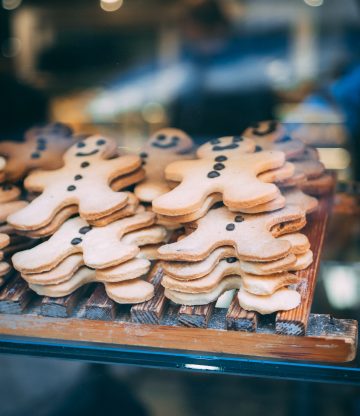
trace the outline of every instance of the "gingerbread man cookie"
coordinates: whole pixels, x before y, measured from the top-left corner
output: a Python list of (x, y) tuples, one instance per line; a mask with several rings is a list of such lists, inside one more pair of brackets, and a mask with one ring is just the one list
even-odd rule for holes
[(242, 136), (254, 140), (258, 149), (265, 150), (272, 150), (281, 151), (285, 153), (287, 159), (290, 159), (300, 155), (304, 152), (305, 145), (302, 141), (295, 139), (288, 135), (284, 126), (280, 123), (276, 121), (262, 121), (251, 126), (243, 132)]
[(121, 219), (106, 226), (93, 228), (86, 221), (79, 217), (76, 217), (65, 222), (59, 229), (50, 239), (31, 249), (23, 252), (16, 253), (12, 258), (14, 267), (22, 273), (31, 273), (48, 271), (54, 268), (67, 257), (77, 253), (83, 253), (84, 264), (93, 268), (106, 268), (134, 258), (140, 251), (137, 245), (124, 243), (120, 240), (124, 234), (153, 224), (155, 220), (154, 214), (150, 212), (143, 212), (133, 216)]
[(25, 142), (17, 142), (5, 141), (0, 143), (0, 154), (6, 158), (5, 174), (6, 180), (15, 182), (23, 178), (30, 171), (36, 169), (55, 169), (60, 168), (63, 164), (62, 156), (65, 150), (75, 143), (75, 139), (72, 135), (72, 130), (67, 126), (60, 123), (56, 123), (41, 127), (35, 128), (28, 130), (25, 134)]
[(141, 163), (140, 157), (133, 155), (122, 156), (111, 159), (106, 159), (116, 148), (116, 143), (111, 139), (98, 136), (92, 136), (82, 141), (78, 142), (67, 151), (64, 156), (65, 167), (52, 171), (36, 171), (26, 179), (25, 186), (37, 191), (42, 191), (41, 195), (33, 200), (27, 207), (8, 218), (9, 223), (18, 229), (31, 230), (38, 229), (48, 224), (60, 210), (70, 205), (78, 205), (79, 213), (82, 218), (91, 220), (111, 214), (126, 205), (128, 198), (126, 193), (113, 191), (110, 187), (110, 183), (114, 178), (127, 173), (138, 168)]
[(285, 240), (275, 239), (270, 231), (273, 226), (284, 221), (288, 221), (298, 219), (304, 215), (303, 210), (296, 206), (290, 206), (277, 211), (269, 213), (252, 215), (235, 213), (230, 211), (225, 207), (210, 210), (205, 216), (196, 222), (197, 226), (194, 232), (177, 242), (162, 246), (159, 250), (159, 254), (162, 259), (170, 260), (198, 261), (202, 260), (218, 247), (225, 246), (232, 246), (235, 248), (237, 257), (244, 260), (263, 261), (269, 261), (284, 257), (291, 251), (291, 243)]
[(195, 157), (190, 152), (194, 145), (191, 139), (187, 134), (180, 130), (172, 128), (165, 128), (155, 133), (149, 140), (143, 148), (140, 155), (143, 161), (143, 166), (146, 172), (146, 177), (141, 183), (136, 186), (134, 191), (136, 196), (142, 201), (147, 202), (151, 202), (157, 197), (169, 191), (170, 187), (166, 181), (164, 174), (165, 167), (170, 163), (177, 160), (190, 159)]
[[(284, 153), (267, 151), (255, 153), (242, 153), (238, 150), (243, 139), (239, 137), (239, 142), (233, 142), (227, 145), (213, 145), (213, 149), (220, 146), (219, 153), (214, 157), (206, 157), (198, 160), (178, 161), (167, 166), (165, 173), (167, 179), (182, 182), (171, 191), (153, 200), (153, 208), (154, 212), (165, 215), (182, 215), (191, 213), (201, 208), (208, 196), (214, 193), (222, 193), (224, 204), (234, 211), (241, 211), (241, 208), (247, 208), (271, 201), (280, 194), (278, 189), (274, 184), (265, 183), (258, 179), (257, 175), (268, 170), (280, 167), (285, 163)], [(199, 155), (207, 154), (207, 148), (202, 146), (198, 151)], [(232, 152), (236, 155), (230, 157), (222, 152)], [(234, 149), (220, 150), (235, 145), (239, 146)]]

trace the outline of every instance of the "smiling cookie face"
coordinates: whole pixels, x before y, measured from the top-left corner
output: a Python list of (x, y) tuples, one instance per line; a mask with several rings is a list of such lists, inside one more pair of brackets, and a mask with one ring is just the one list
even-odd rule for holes
[(255, 123), (248, 128), (244, 131), (243, 136), (247, 138), (257, 140), (262, 138), (267, 141), (274, 142), (281, 141), (286, 135), (286, 131), (283, 125), (277, 121), (264, 121)]
[(99, 135), (95, 135), (87, 138), (76, 143), (66, 152), (64, 157), (65, 161), (75, 160), (82, 160), (86, 163), (90, 158), (92, 161), (106, 158), (112, 155), (116, 150), (116, 142), (113, 140)]
[(149, 140), (148, 145), (150, 148), (165, 151), (169, 151), (173, 153), (183, 153), (191, 150), (193, 146), (193, 143), (190, 137), (184, 132), (178, 129), (170, 128), (166, 128), (156, 132)]
[(209, 158), (222, 156), (225, 157), (236, 157), (237, 154), (241, 153), (252, 153), (255, 149), (255, 145), (253, 141), (248, 139), (241, 136), (229, 136), (225, 137), (213, 139), (201, 146), (197, 151), (197, 156), (200, 158)]

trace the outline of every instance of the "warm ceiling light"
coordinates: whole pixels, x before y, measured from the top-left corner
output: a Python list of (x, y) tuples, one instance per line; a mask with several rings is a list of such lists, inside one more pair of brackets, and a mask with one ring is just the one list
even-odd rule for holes
[(324, 0), (304, 0), (305, 3), (310, 6), (315, 7), (321, 6), (323, 4)]
[(100, 0), (100, 6), (104, 11), (111, 12), (118, 10), (122, 5), (123, 4), (123, 0)]
[(2, 7), (6, 10), (13, 10), (20, 6), (22, 0), (2, 0)]

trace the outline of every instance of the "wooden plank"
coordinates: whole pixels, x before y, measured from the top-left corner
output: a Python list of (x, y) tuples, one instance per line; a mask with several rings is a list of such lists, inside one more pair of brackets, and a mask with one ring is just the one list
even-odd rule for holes
[(87, 289), (85, 285), (71, 294), (66, 296), (57, 298), (53, 297), (44, 297), (41, 304), (40, 310), (40, 314), (44, 316), (50, 317), (67, 318), (71, 316), (75, 308), (78, 304), (80, 300), (84, 295)]
[(301, 295), (301, 304), (293, 310), (280, 312), (276, 315), (276, 333), (286, 335), (304, 335), (306, 331), (308, 319), (310, 312), (313, 300), (316, 283), (319, 267), (321, 254), (326, 228), (328, 213), (331, 208), (331, 202), (330, 198), (323, 198), (319, 200), (319, 206), (317, 210), (308, 217), (308, 223), (304, 229), (304, 234), (306, 234), (310, 242), (314, 257), (313, 262), (308, 268), (297, 273), (302, 279), (298, 286), (298, 289)]
[(30, 314), (16, 315), (0, 314), (0, 333), (7, 335), (35, 337), (39, 338), (91, 342), (128, 346), (146, 347), (219, 353), (287, 359), (326, 362), (344, 362), (353, 360), (356, 354), (357, 338), (357, 322), (352, 320), (342, 320), (334, 319), (326, 325), (322, 324), (320, 329), (315, 322), (321, 321), (318, 316), (313, 319), (314, 325), (310, 326), (307, 336), (302, 337), (294, 336), (281, 336), (269, 333), (250, 333), (239, 331), (229, 331), (207, 328), (208, 329), (133, 323), (132, 322), (88, 320), (73, 318), (66, 319), (56, 318), (49, 318)]
[(4, 287), (0, 293), (0, 313), (13, 314), (20, 314), (24, 310), (33, 297), (34, 299), (36, 295), (29, 288), (26, 282), (18, 275), (14, 275)]
[(206, 328), (209, 320), (214, 309), (216, 302), (207, 305), (195, 306), (190, 306), (182, 305), (179, 310), (178, 315), (178, 322), (182, 325), (189, 327)]
[(155, 285), (155, 294), (153, 298), (149, 301), (138, 304), (131, 307), (131, 318), (133, 322), (142, 323), (155, 324), (159, 324), (160, 321), (165, 311), (166, 306), (169, 301), (164, 295), (164, 289), (161, 284), (161, 280), (163, 275), (163, 271), (161, 266), (161, 262), (160, 262), (155, 264), (155, 265), (149, 274), (148, 281)]
[(117, 304), (107, 296), (104, 285), (100, 284), (95, 287), (93, 292), (89, 298), (84, 305), (83, 316), (85, 319), (98, 320), (111, 320), (115, 318), (117, 310)]
[(245, 310), (240, 306), (238, 301), (237, 292), (236, 292), (230, 305), (228, 311), (226, 315), (226, 323), (227, 329), (232, 330), (250, 332), (255, 332), (257, 328), (258, 320), (258, 314), (255, 312), (250, 312)]

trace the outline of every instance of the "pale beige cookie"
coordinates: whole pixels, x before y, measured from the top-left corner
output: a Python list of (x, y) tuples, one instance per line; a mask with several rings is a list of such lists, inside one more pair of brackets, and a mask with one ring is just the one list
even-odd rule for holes
[(303, 191), (311, 195), (320, 196), (332, 192), (334, 188), (335, 184), (335, 180), (333, 176), (327, 173), (324, 173), (319, 177), (315, 179), (307, 179), (300, 187)]
[(290, 206), (283, 209), (269, 213), (252, 215), (248, 214), (239, 214), (231, 212), (225, 207), (214, 209), (209, 211), (206, 216), (196, 221), (197, 229), (192, 233), (181, 240), (174, 243), (162, 246), (159, 250), (159, 254), (162, 259), (169, 260), (198, 261), (202, 260), (218, 247), (229, 245), (233, 246), (236, 250), (237, 257), (243, 260), (268, 261), (284, 257), (291, 251), (291, 245), (288, 241), (275, 239), (270, 230), (277, 224), (296, 220), (304, 215), (303, 211), (299, 208), (295, 206)]
[(163, 226), (170, 231), (173, 231), (181, 229), (184, 226), (181, 224), (171, 220), (166, 219), (171, 217), (169, 217), (161, 216), (157, 214), (156, 215), (156, 224)]
[(296, 308), (300, 304), (301, 298), (300, 294), (295, 290), (284, 288), (280, 289), (271, 295), (264, 296), (260, 296), (252, 294), (248, 292), (242, 287), (237, 294), (240, 306), (244, 309), (250, 311), (255, 311), (263, 315), (266, 314), (270, 314), (279, 311), (286, 310), (290, 310)]
[(69, 279), (67, 281), (57, 284), (41, 285), (43, 284), (34, 284), (30, 283), (29, 286), (33, 291), (42, 296), (57, 297), (62, 297), (67, 296), (86, 284), (88, 284), (95, 281), (95, 271), (90, 269), (86, 267), (82, 267)]
[(174, 162), (166, 167), (165, 173), (166, 179), (181, 181), (179, 185), (169, 192), (153, 200), (153, 209), (155, 213), (166, 215), (182, 215), (191, 213), (201, 208), (208, 196), (214, 193), (222, 193), (224, 204), (233, 210), (252, 207), (275, 199), (279, 194), (279, 190), (274, 184), (264, 183), (256, 176), (265, 171), (280, 167), (285, 163), (284, 153), (278, 152), (239, 153), (236, 157), (228, 157), (221, 153), (213, 158), (206, 158), (195, 160)]
[(140, 279), (132, 279), (132, 280), (116, 283), (105, 283), (105, 289), (107, 294), (109, 298), (120, 304), (132, 304), (141, 303), (150, 300), (154, 295), (154, 286), (150, 283)]
[(16, 182), (24, 177), (30, 171), (36, 169), (57, 169), (63, 166), (62, 155), (66, 149), (74, 143), (75, 139), (72, 135), (72, 129), (65, 125), (60, 123), (56, 123), (29, 130), (25, 133), (25, 142), (16, 142), (6, 141), (0, 142), (0, 154), (6, 157), (6, 164), (5, 169), (6, 180)]
[(216, 288), (209, 292), (203, 293), (184, 293), (168, 289), (165, 289), (164, 294), (170, 300), (177, 304), (188, 305), (192, 306), (201, 305), (205, 305), (213, 302), (217, 300), (221, 295), (223, 293), (229, 290), (235, 289), (239, 289), (241, 286), (241, 277), (237, 276), (231, 276), (222, 280)]
[(139, 206), (139, 202), (135, 195), (130, 192), (126, 192), (128, 196), (128, 201), (126, 206), (115, 212), (109, 215), (96, 219), (86, 221), (91, 225), (101, 227), (109, 224), (120, 219), (133, 215), (134, 215)]
[(0, 225), (0, 233), (8, 234), (9, 235), (16, 234), (14, 228), (9, 225), (5, 223)]
[(301, 207), (308, 214), (316, 210), (318, 206), (318, 201), (317, 199), (302, 192), (302, 190), (298, 188), (292, 188), (283, 191), (283, 194), (286, 199), (286, 203), (296, 205)]
[(285, 207), (286, 203), (286, 198), (282, 195), (278, 195), (274, 200), (248, 208), (242, 208), (241, 212), (247, 214), (254, 214), (268, 212), (274, 211)]
[(292, 253), (285, 257), (280, 259), (269, 262), (256, 262), (240, 261), (240, 265), (242, 270), (246, 273), (262, 276), (277, 273), (281, 273), (285, 271), (292, 270), (295, 265), (297, 261), (297, 256)]
[(164, 275), (161, 283), (166, 289), (178, 291), (184, 293), (199, 293), (210, 292), (214, 290), (220, 283), (226, 277), (230, 275), (236, 275), (241, 276), (242, 270), (241, 270), (239, 261), (229, 262), (222, 260), (218, 264), (209, 274), (200, 278), (193, 280), (186, 281), (182, 280), (178, 280), (166, 275)]
[[(289, 221), (285, 221), (271, 227), (271, 232), (274, 237), (279, 237), (286, 234), (295, 233), (299, 231), (305, 227), (306, 223), (306, 219), (305, 215), (300, 218), (295, 220)], [(291, 205), (288, 206), (291, 207)]]
[(20, 197), (21, 191), (18, 187), (10, 183), (2, 183), (0, 186), (0, 204), (16, 200)]
[(121, 177), (116, 178), (111, 182), (110, 187), (115, 191), (119, 191), (129, 187), (137, 183), (138, 183), (144, 179), (146, 175), (145, 171), (143, 168), (139, 168), (136, 170), (128, 174), (120, 176)]
[(226, 258), (230, 258), (235, 256), (235, 251), (233, 247), (224, 246), (214, 249), (203, 261), (192, 262), (176, 261), (162, 262), (162, 267), (167, 275), (176, 279), (183, 280), (191, 280), (200, 278), (210, 273), (222, 259)]
[(317, 178), (323, 174), (325, 170), (325, 169), (324, 165), (319, 161), (310, 159), (306, 159), (302, 160), (293, 160), (292, 162), (295, 168), (295, 172), (300, 172), (304, 173), (307, 179), (312, 179)]
[(86, 221), (79, 217), (76, 217), (65, 222), (59, 229), (50, 239), (31, 249), (23, 252), (16, 253), (12, 258), (14, 267), (22, 273), (31, 273), (48, 271), (55, 267), (63, 260), (70, 255), (78, 253), (83, 253), (84, 262), (88, 267), (97, 268), (103, 268), (110, 267), (135, 257), (139, 252), (138, 246), (124, 243), (121, 240), (124, 234), (153, 224), (154, 220), (154, 214), (150, 212), (144, 212), (114, 222), (104, 227), (91, 227)]
[(17, 200), (15, 201), (8, 202), (0, 204), (0, 223), (2, 223), (6, 222), (8, 216), (22, 209), (28, 205), (28, 201)]
[(134, 244), (140, 246), (151, 244), (155, 244), (168, 241), (169, 237), (169, 232), (163, 226), (157, 225), (154, 225), (135, 231), (125, 234), (122, 238), (122, 242), (126, 244)]
[(265, 296), (274, 294), (277, 291), (282, 288), (290, 285), (299, 283), (301, 279), (294, 274), (285, 272), (283, 273), (278, 273), (264, 276), (260, 276), (244, 273), (242, 275), (242, 287), (249, 293), (256, 295)]
[(303, 172), (295, 171), (292, 177), (279, 181), (275, 181), (276, 185), (282, 188), (291, 188), (300, 185), (306, 181), (306, 177), (304, 173)]
[(10, 237), (6, 234), (1, 233), (0, 236), (0, 249), (2, 249), (9, 245), (10, 243)]
[(170, 189), (164, 175), (164, 170), (168, 164), (177, 160), (193, 159), (195, 155), (187, 153), (192, 150), (194, 145), (190, 137), (184, 132), (180, 130), (172, 128), (165, 128), (154, 133), (142, 149), (140, 156), (143, 161), (143, 166), (146, 172), (146, 177), (141, 183), (136, 186), (134, 191), (137, 197), (142, 201), (147, 202), (151, 202), (157, 197), (170, 191)]
[(102, 282), (117, 282), (134, 279), (142, 276), (146, 274), (150, 270), (151, 264), (149, 260), (141, 258), (134, 258), (118, 265), (109, 268), (98, 270), (96, 272), (96, 277), (97, 281)]
[(30, 274), (22, 273), (21, 275), (28, 283), (42, 285), (48, 285), (57, 284), (65, 282), (71, 278), (75, 273), (78, 269), (84, 265), (83, 257), (80, 253), (71, 255), (66, 258), (54, 268), (49, 271), (41, 273), (28, 273)]
[(18, 229), (33, 230), (49, 223), (54, 214), (62, 208), (72, 205), (78, 205), (79, 213), (82, 218), (91, 220), (111, 214), (126, 205), (128, 197), (126, 193), (113, 191), (109, 185), (114, 178), (137, 169), (141, 163), (141, 159), (134, 155), (122, 156), (111, 159), (106, 159), (107, 155), (112, 153), (116, 143), (111, 139), (98, 136), (91, 136), (68, 149), (64, 156), (64, 167), (53, 171), (36, 171), (25, 179), (25, 186), (43, 192), (40, 196), (33, 200), (27, 207), (12, 215), (8, 218), (8, 222)]
[(244, 131), (243, 136), (254, 141), (257, 147), (264, 150), (270, 150), (281, 151), (285, 153), (287, 159), (293, 158), (302, 154), (305, 148), (304, 142), (288, 135), (284, 126), (280, 123), (276, 121), (261, 121), (263, 122), (256, 123)]
[(208, 196), (203, 204), (200, 209), (192, 213), (187, 214), (183, 215), (171, 216), (158, 214), (159, 220), (178, 223), (179, 224), (195, 221), (200, 218), (204, 216), (210, 209), (212, 207), (216, 204), (221, 203), (222, 206), (222, 195), (219, 193), (215, 193)]
[(258, 178), (264, 182), (265, 182), (269, 183), (282, 181), (291, 178), (294, 174), (295, 170), (295, 166), (291, 163), (290, 162), (286, 162), (282, 167), (264, 172), (258, 175)]
[(303, 254), (306, 252), (310, 249), (310, 243), (306, 235), (299, 233), (290, 233), (279, 237), (277, 238), (280, 239), (285, 240), (290, 242), (291, 246), (291, 253), (295, 254), (296, 255)]
[(310, 249), (308, 251), (302, 254), (297, 255), (296, 258), (296, 263), (292, 266), (291, 266), (289, 270), (294, 271), (304, 270), (305, 269), (311, 265), (313, 261), (313, 253)]
[(9, 273), (11, 271), (11, 267), (8, 263), (4, 262), (0, 262), (0, 277), (2, 277)]
[(147, 244), (149, 245), (141, 246), (140, 248), (140, 252), (137, 257), (147, 259), (151, 261), (160, 259), (159, 258), (158, 255), (158, 249), (163, 245), (161, 244)]

